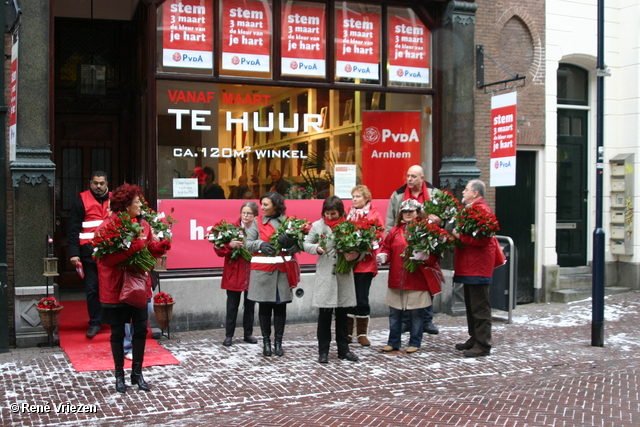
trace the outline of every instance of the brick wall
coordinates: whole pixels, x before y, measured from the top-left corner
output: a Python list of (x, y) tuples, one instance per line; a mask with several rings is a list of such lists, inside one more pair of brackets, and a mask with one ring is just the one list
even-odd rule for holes
[[(524, 86), (516, 89), (518, 93), (517, 114), (517, 147), (530, 146), (543, 146), (545, 135), (545, 71), (544, 66), (545, 48), (545, 2), (541, 0), (498, 1), (486, 0), (477, 0), (478, 8), (476, 15), (476, 44), (484, 46), (485, 53), (511, 71), (526, 77)], [(482, 89), (476, 89), (475, 104), (476, 114), (475, 133), (477, 165), (482, 172), (481, 179), (489, 183), (491, 94)], [(509, 74), (485, 57), (485, 84), (510, 78)], [(493, 202), (495, 192), (490, 189), (488, 197), (489, 201)], [(486, 88), (487, 91), (503, 88), (504, 84)], [(494, 92), (500, 94), (510, 92), (510, 90)]]

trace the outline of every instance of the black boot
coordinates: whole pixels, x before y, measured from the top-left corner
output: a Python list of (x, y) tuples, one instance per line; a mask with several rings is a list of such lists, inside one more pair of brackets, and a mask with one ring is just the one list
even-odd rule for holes
[(144, 357), (144, 353), (146, 342), (146, 338), (133, 338), (132, 343), (132, 354), (133, 356), (132, 363), (131, 384), (137, 384), (139, 389), (146, 391), (150, 391), (151, 388), (145, 381), (142, 374), (142, 366)]
[(271, 316), (263, 315), (259, 315), (259, 321), (260, 325), (263, 339), (263, 355), (269, 357), (267, 356), (272, 356), (271, 342), (270, 338), (271, 334)]
[(126, 393), (127, 387), (125, 383), (124, 374), (124, 355), (123, 342), (115, 343), (111, 342), (111, 346), (115, 367), (116, 391), (120, 393)]
[(282, 343), (285, 325), (286, 320), (286, 316), (274, 316), (274, 333), (275, 337), (274, 344), (274, 351), (276, 356), (283, 356), (284, 354), (282, 347)]

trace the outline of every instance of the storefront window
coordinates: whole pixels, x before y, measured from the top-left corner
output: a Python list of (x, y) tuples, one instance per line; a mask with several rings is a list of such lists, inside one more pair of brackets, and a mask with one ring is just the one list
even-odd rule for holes
[[(329, 9), (326, 2), (285, 0), (275, 10), (271, 0), (166, 0), (157, 8), (157, 71), (163, 73), (177, 73), (193, 75), (287, 80), (303, 78), (313, 80), (329, 78), (328, 73), (333, 73), (334, 81), (361, 84), (425, 88), (432, 88), (431, 61), (432, 40), (430, 30), (411, 7), (388, 7), (385, 14), (381, 5), (343, 1), (335, 2), (335, 8)], [(334, 62), (327, 64), (328, 48), (333, 50)], [(328, 33), (330, 20), (334, 22), (332, 35)], [(274, 63), (280, 67), (279, 74), (274, 75)], [(274, 57), (274, 42), (277, 46), (278, 57)], [(279, 28), (275, 28), (273, 23), (279, 21)], [(382, 59), (386, 61), (382, 70)]]
[(389, 86), (431, 87), (431, 33), (424, 23), (418, 18), (413, 10), (408, 8), (389, 7), (388, 12), (388, 31), (389, 35), (387, 57), (388, 82)]
[[(426, 155), (431, 139), (430, 111), (431, 97), (426, 95), (319, 89), (168, 81), (157, 81), (158, 199), (185, 198), (256, 198), (273, 187), (272, 176), (275, 170), (287, 181), (290, 192), (285, 198), (324, 198), (334, 193), (334, 169), (336, 165), (355, 165), (357, 183), (367, 181), (363, 169), (363, 151), (382, 161), (396, 159), (417, 163)], [(382, 139), (363, 144), (364, 120), (377, 114), (390, 118), (393, 110), (392, 124), (377, 131)], [(408, 130), (396, 124), (406, 116), (416, 121), (415, 130)], [(393, 185), (403, 181), (401, 173)], [(301, 188), (308, 189), (304, 194), (297, 192)], [(408, 150), (410, 143), (418, 148)], [(370, 174), (380, 173), (372, 170)]]

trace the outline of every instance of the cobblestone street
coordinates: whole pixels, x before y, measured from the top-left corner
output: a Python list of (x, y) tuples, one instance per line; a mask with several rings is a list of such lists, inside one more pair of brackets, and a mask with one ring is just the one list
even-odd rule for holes
[[(153, 388), (148, 394), (131, 387), (125, 396), (115, 392), (112, 371), (76, 373), (60, 348), (14, 350), (0, 356), (2, 371), (2, 424), (14, 426), (75, 425), (142, 426), (146, 425), (193, 426), (633, 426), (640, 425), (640, 399), (637, 386), (640, 367), (640, 293), (634, 292), (606, 297), (605, 347), (591, 347), (591, 301), (562, 304), (529, 304), (516, 307), (512, 324), (506, 324), (506, 312), (494, 311), (493, 355), (485, 358), (465, 359), (453, 345), (466, 339), (466, 318), (436, 314), (434, 322), (440, 329), (440, 335), (425, 335), (420, 352), (413, 354), (379, 352), (387, 340), (388, 318), (372, 319), (371, 347), (350, 346), (360, 358), (359, 363), (338, 360), (334, 344), (327, 365), (318, 364), (314, 324), (286, 325), (283, 357), (262, 357), (260, 345), (245, 344), (237, 335), (232, 347), (223, 347), (224, 330), (213, 330), (177, 333), (160, 341), (182, 363), (145, 369), (144, 375)], [(74, 404), (94, 412), (72, 413)]]

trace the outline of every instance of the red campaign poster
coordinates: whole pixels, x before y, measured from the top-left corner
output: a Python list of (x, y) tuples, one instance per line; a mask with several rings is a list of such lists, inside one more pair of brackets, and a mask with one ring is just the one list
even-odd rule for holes
[(379, 80), (380, 42), (380, 19), (378, 13), (361, 13), (344, 8), (338, 10), (336, 28), (336, 76), (348, 78), (362, 78), (370, 80)]
[(163, 16), (163, 66), (187, 68), (212, 69), (213, 65), (213, 0), (166, 0), (162, 6)]
[(426, 26), (417, 18), (407, 18), (396, 16), (389, 16), (389, 32), (390, 36), (388, 58), (389, 56), (389, 81), (429, 84), (430, 33)]
[(406, 172), (411, 165), (420, 164), (420, 143), (421, 127), (419, 111), (362, 111), (362, 181), (371, 191), (374, 199), (390, 198), (391, 194), (406, 182)]
[[(167, 269), (189, 269), (223, 267), (224, 259), (216, 255), (213, 249), (213, 245), (205, 237), (210, 228), (223, 219), (233, 224), (239, 217), (239, 213), (242, 205), (246, 200), (232, 200), (165, 199), (158, 201), (158, 211), (170, 215), (176, 221), (172, 228), (172, 248), (167, 254)], [(324, 200), (286, 200), (286, 215), (301, 218), (305, 218), (312, 223), (319, 219)], [(297, 255), (299, 263), (305, 265), (315, 265), (317, 261), (317, 256), (302, 252)], [(388, 197), (383, 200), (375, 200), (374, 203), (381, 215), (385, 218), (388, 201)], [(350, 200), (345, 200), (344, 204), (347, 212), (351, 205)]]
[(260, 0), (224, 0), (223, 4), (222, 29), (222, 69), (229, 70), (259, 72), (270, 72), (271, 32), (271, 9), (268, 1)]
[(516, 183), (516, 140), (517, 130), (516, 126), (517, 110), (517, 92), (509, 93), (492, 97), (491, 106), (491, 141), (490, 186), (514, 186)]
[(325, 23), (326, 17), (324, 4), (317, 4), (302, 2), (296, 3), (287, 3), (282, 12), (282, 19), (283, 31), (281, 43), (282, 58), (281, 63), (282, 74), (312, 77), (326, 77), (326, 27)]
[(18, 77), (18, 63), (19, 43), (17, 37), (12, 46), (11, 68), (10, 81), (10, 94), (9, 117), (9, 131), (10, 161), (16, 161), (17, 133), (17, 99)]

